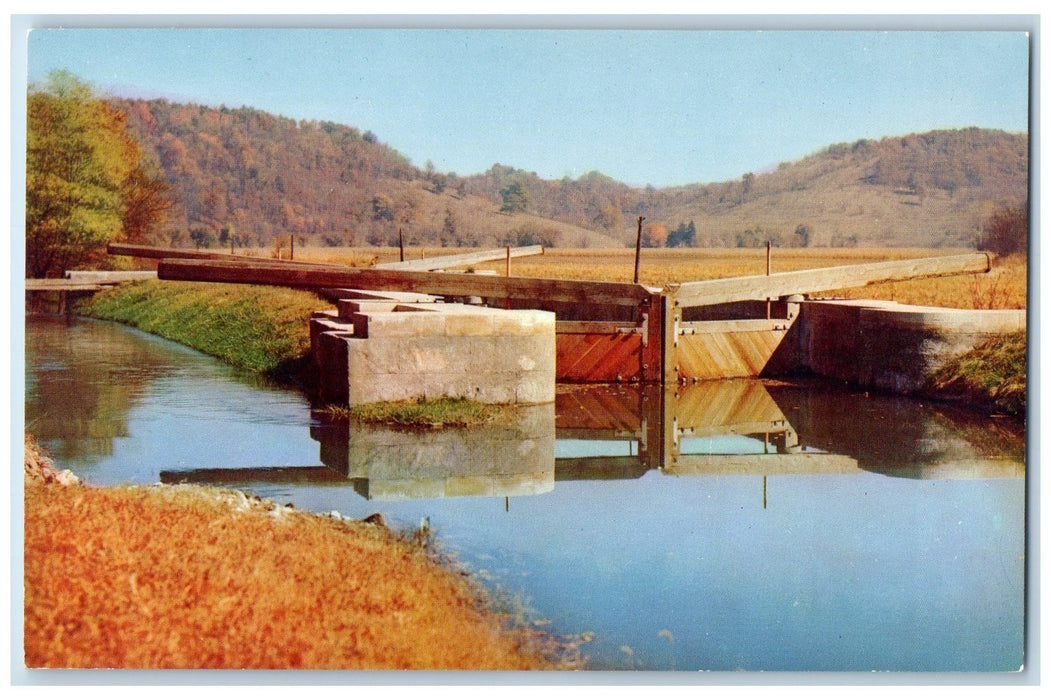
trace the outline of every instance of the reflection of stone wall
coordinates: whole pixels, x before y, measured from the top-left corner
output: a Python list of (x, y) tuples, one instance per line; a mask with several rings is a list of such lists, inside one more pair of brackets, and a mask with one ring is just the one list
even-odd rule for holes
[(1026, 329), (1026, 312), (1018, 310), (991, 311), (909, 306), (883, 301), (811, 301), (802, 303), (800, 337), (802, 362), (806, 368), (821, 375), (898, 393), (910, 393), (919, 389), (927, 378), (953, 357), (968, 351), (984, 340), (1000, 334)]
[(321, 443), (321, 457), (327, 466), (344, 472), (348, 478), (356, 480), (360, 491), (370, 499), (388, 500), (469, 496), (515, 496), (550, 492), (554, 486), (555, 404), (518, 407), (512, 423), (465, 429), (420, 432), (379, 427), (333, 426), (311, 432)]
[(1024, 437), (1001, 435), (984, 424), (981, 430), (972, 430), (964, 419), (956, 420), (948, 413), (903, 397), (884, 395), (869, 395), (854, 391), (814, 391), (806, 387), (776, 385), (768, 387), (769, 394), (782, 408), (788, 420), (798, 433), (799, 443), (805, 447), (853, 457), (863, 469), (919, 478), (933, 478), (930, 474), (941, 474), (940, 478), (964, 478), (970, 476), (1017, 476), (1024, 473)]

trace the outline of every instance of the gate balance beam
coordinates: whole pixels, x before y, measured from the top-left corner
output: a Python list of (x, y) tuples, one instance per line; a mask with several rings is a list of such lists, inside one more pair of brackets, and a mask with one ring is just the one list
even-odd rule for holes
[(195, 281), (267, 285), (313, 289), (324, 288), (349, 288), (373, 290), (418, 292), (441, 296), (476, 296), (495, 299), (516, 299), (567, 302), (585, 304), (605, 304), (636, 307), (648, 303), (656, 293), (640, 285), (609, 282), (596, 282), (480, 275), (468, 275), (367, 268), (347, 268), (336, 266), (307, 266), (291, 262), (214, 260), (208, 261), (178, 260), (162, 260), (158, 266), (158, 277), (163, 280)]
[(488, 262), (504, 260), (509, 257), (513, 258), (537, 255), (542, 255), (544, 251), (543, 245), (529, 246), (494, 249), (468, 253), (444, 255), (421, 259), (377, 264), (372, 266), (373, 269), (424, 271), (430, 271)]
[(987, 273), (991, 268), (990, 257), (984, 253), (968, 254), (812, 269), (771, 274), (683, 283), (673, 293), (675, 307), (689, 307), (755, 300), (776, 299), (791, 295), (836, 290), (884, 282), (972, 273)]
[[(150, 259), (218, 260), (241, 261), (269, 261), (273, 258), (257, 256), (237, 255), (189, 249), (180, 249), (117, 243), (109, 243), (107, 247), (107, 254)], [(334, 267), (330, 264), (285, 260), (286, 263), (310, 267)]]

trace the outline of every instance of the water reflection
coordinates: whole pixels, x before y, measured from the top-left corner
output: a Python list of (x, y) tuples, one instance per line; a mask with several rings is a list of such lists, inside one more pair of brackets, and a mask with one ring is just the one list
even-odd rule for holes
[(561, 385), (554, 405), (521, 408), (510, 423), (465, 430), (418, 432), (323, 422), (315, 415), (304, 424), (305, 401), (249, 375), (210, 362), (188, 369), (188, 359), (199, 354), (113, 324), (44, 319), (27, 325), (26, 425), (58, 459), (90, 463), (113, 454), (114, 444), (129, 436), (128, 418), (152, 395), (171, 393), (165, 404), (167, 413), (189, 412), (205, 422), (214, 413), (217, 432), (233, 438), (228, 408), (234, 407), (251, 424), (272, 423), (286, 430), (307, 430), (317, 453), (284, 462), (237, 464), (236, 455), (224, 464), (169, 464), (161, 473), (162, 480), (238, 483), (348, 483), (369, 500), (425, 499), (470, 496), (519, 496), (545, 494), (564, 481), (637, 479), (653, 469), (668, 476), (810, 474), (876, 472), (898, 477), (936, 479), (1021, 477), (1024, 473), (1024, 429), (1014, 421), (994, 421), (966, 412), (898, 397), (872, 395), (837, 387), (741, 379), (674, 387), (614, 385)]
[(555, 430), (553, 405), (519, 408), (514, 421), (506, 425), (489, 426), (484, 429), (456, 429), (422, 432), (380, 428), (363, 429), (343, 424), (314, 426), (310, 435), (320, 443), (320, 458), (329, 469), (352, 481), (357, 492), (369, 500), (393, 500), (474, 496), (518, 496), (545, 493), (554, 489), (555, 467), (554, 452)]
[(691, 385), (664, 391), (658, 386), (595, 385), (561, 385), (554, 405), (521, 408), (509, 424), (469, 429), (422, 432), (335, 423), (314, 423), (309, 434), (319, 445), (320, 467), (163, 471), (163, 481), (349, 483), (365, 499), (382, 501), (473, 496), (519, 496), (545, 494), (564, 481), (638, 479), (651, 470), (670, 476), (853, 474), (876, 472), (897, 477), (939, 479), (1018, 478), (1024, 474), (1024, 440), (1010, 422), (1000, 430), (980, 429), (972, 415), (896, 397), (874, 396), (848, 390), (741, 379)]

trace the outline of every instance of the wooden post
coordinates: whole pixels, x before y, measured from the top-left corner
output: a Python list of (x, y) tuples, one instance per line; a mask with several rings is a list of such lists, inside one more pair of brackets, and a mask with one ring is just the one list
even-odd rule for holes
[(679, 383), (678, 370), (677, 326), (680, 320), (681, 312), (675, 305), (672, 296), (661, 294), (662, 304), (661, 322), (662, 326), (661, 347), (662, 383), (667, 386), (675, 386)]
[(660, 294), (653, 294), (640, 305), (640, 324), (645, 324), (643, 331), (642, 364), (642, 371), (640, 379), (644, 382), (662, 382), (664, 378), (665, 350), (664, 334), (665, 330), (664, 317), (665, 296)]
[(402, 230), (399, 226), (398, 232), (399, 252), (399, 261), (404, 263), (404, 250)]
[[(506, 250), (505, 277), (510, 277), (511, 253), (511, 247), (507, 245)], [(506, 298), (504, 303), (505, 309), (511, 310), (512, 306), (512, 301), (510, 297)]]
[(637, 220), (637, 236), (635, 256), (634, 273), (633, 282), (638, 285), (639, 279), (640, 255), (641, 249), (641, 234), (642, 222), (645, 217), (640, 216)]
[[(771, 273), (771, 242), (767, 240), (766, 247), (766, 274), (768, 277)], [(766, 300), (766, 317), (769, 321), (771, 317), (771, 300), (768, 296)]]

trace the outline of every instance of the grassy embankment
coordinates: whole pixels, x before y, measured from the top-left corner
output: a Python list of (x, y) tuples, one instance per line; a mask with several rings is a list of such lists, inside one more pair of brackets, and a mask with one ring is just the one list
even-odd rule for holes
[(75, 312), (90, 317), (119, 321), (214, 356), (234, 366), (275, 376), (293, 376), (306, 361), (310, 348), (308, 320), (313, 311), (332, 307), (309, 292), (279, 288), (223, 284), (147, 281), (127, 284), (100, 292), (78, 304)]
[(230, 491), (196, 486), (92, 488), (58, 473), (27, 437), (25, 468), (25, 664), (31, 668), (204, 669), (481, 669), (512, 670), (568, 668), (576, 662), (549, 660), (568, 651), (491, 611), (481, 587), (451, 568), (437, 565), (425, 548), (376, 524), (312, 515)]
[(1027, 344), (1025, 332), (1018, 332), (987, 341), (942, 367), (928, 382), (927, 391), (932, 397), (956, 401), (1010, 415), (1024, 416), (1027, 403), (1026, 391), (1027, 383)]

